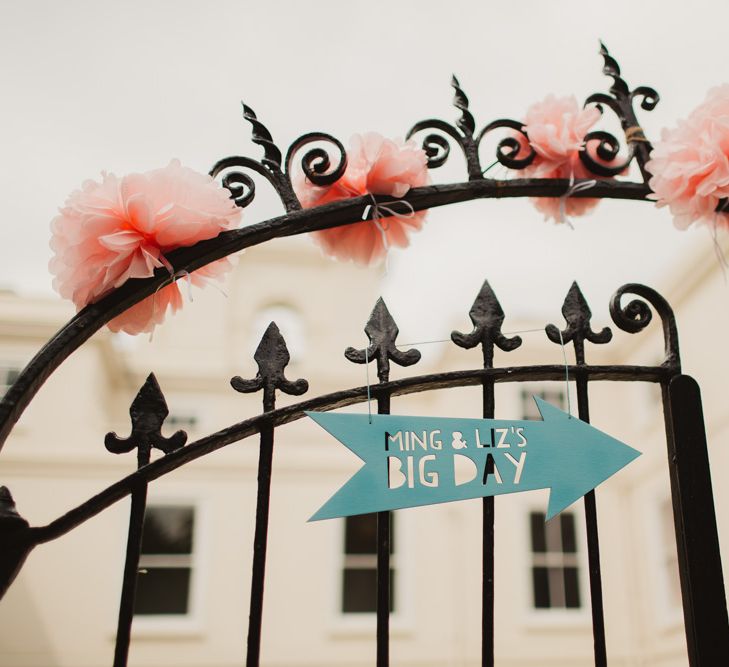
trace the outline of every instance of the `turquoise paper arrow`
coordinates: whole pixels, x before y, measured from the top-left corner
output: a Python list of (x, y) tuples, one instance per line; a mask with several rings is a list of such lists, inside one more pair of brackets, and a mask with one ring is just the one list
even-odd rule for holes
[[(639, 456), (640, 452), (534, 396), (543, 421), (471, 419), (386, 415), (369, 415), (306, 412), (311, 418), (363, 460), (364, 464), (309, 520), (318, 520), (546, 488), (550, 489), (547, 520), (553, 517)], [(466, 479), (455, 471), (465, 469), (470, 473)]]

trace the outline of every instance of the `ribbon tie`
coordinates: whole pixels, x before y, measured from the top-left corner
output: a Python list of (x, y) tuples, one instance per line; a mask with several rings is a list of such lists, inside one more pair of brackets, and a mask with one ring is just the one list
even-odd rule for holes
[(570, 174), (569, 188), (559, 199), (559, 222), (567, 224), (570, 228), (574, 230), (574, 227), (566, 214), (566, 204), (569, 197), (579, 192), (582, 192), (595, 186), (597, 182), (595, 179), (586, 180), (579, 183), (575, 183), (574, 174), (571, 169)]

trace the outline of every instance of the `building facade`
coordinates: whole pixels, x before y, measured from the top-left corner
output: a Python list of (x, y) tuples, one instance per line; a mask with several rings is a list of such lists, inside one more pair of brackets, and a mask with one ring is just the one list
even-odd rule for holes
[[(292, 353), (287, 377), (309, 379), (309, 397), (367, 383), (365, 367), (347, 362), (342, 353), (347, 346), (365, 347), (363, 328), (377, 295), (377, 272), (324, 261), (316, 250), (291, 238), (248, 251), (229, 282), (226, 297), (212, 289), (200, 294), (148, 341), (99, 332), (54, 374), (23, 416), (2, 454), (0, 482), (11, 489), (20, 513), (34, 525), (46, 524), (134, 469), (135, 455), (110, 455), (103, 446), (105, 433), (129, 434), (128, 406), (150, 371), (155, 373), (170, 408), (165, 433), (186, 429), (190, 441), (261, 412), (261, 395), (235, 393), (228, 382), (233, 375), (256, 376), (252, 355), (269, 321), (276, 320)], [(141, 573), (129, 665), (227, 667), (241, 664), (245, 651), (256, 496), (257, 436), (190, 463), (151, 485), (140, 564)], [(356, 667), (374, 664), (374, 525), (368, 517), (308, 523), (308, 518), (359, 466), (356, 458), (307, 419), (276, 430), (261, 661), (269, 667)], [(683, 667), (687, 664), (659, 389), (650, 385), (591, 384), (591, 423), (643, 452), (643, 456), (597, 490), (608, 651), (611, 666)], [(593, 651), (584, 521), (581, 501), (545, 525), (546, 490), (496, 498), (496, 663), (508, 667), (564, 667), (591, 664)], [(111, 663), (125, 549), (128, 501), (122, 501), (59, 540), (36, 548), (0, 606), (0, 665), (7, 667), (95, 667)], [(480, 656), (481, 502), (466, 501), (393, 513), (391, 654), (393, 665), (476, 667)], [(729, 524), (727, 494), (717, 477), (727, 458), (721, 444), (729, 435), (716, 362), (706, 338), (705, 313), (727, 296), (720, 272), (708, 253), (691, 259), (664, 293), (676, 310), (685, 369), (702, 383), (720, 533)], [(0, 367), (5, 385), (72, 312), (58, 300), (22, 297), (0, 293)], [(393, 398), (393, 413), (479, 417), (480, 386)], [(568, 408), (565, 383), (497, 384), (496, 413), (499, 418), (536, 418), (532, 394)], [(663, 350), (659, 324), (635, 338), (616, 331), (616, 344), (588, 349), (589, 362), (656, 364)], [(561, 363), (562, 351), (534, 329), (546, 323), (510, 321), (508, 331), (526, 331), (521, 349), (496, 358), (496, 364)], [(480, 352), (444, 345), (411, 370), (393, 367), (393, 377), (480, 366)], [(729, 309), (714, 310), (713, 332), (728, 324)], [(611, 324), (607, 312), (594, 310), (595, 328)], [(443, 328), (469, 330), (465, 321), (445, 323)], [(280, 406), (296, 399), (279, 395)]]

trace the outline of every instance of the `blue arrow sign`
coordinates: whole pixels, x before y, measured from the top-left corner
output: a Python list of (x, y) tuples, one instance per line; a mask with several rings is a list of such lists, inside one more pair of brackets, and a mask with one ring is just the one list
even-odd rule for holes
[(385, 415), (343, 414), (306, 412), (311, 418), (363, 460), (364, 464), (309, 520), (318, 520), (546, 488), (551, 489), (546, 519), (553, 517), (639, 456), (640, 452), (534, 396), (543, 421), (471, 419)]

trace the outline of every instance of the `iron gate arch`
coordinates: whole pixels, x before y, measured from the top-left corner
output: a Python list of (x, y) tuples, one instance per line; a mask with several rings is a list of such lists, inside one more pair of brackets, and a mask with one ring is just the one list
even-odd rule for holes
[[(276, 427), (301, 418), (306, 410), (329, 410), (375, 398), (380, 413), (389, 413), (393, 396), (461, 386), (482, 386), (482, 417), (494, 417), (496, 383), (565, 380), (565, 365), (494, 367), (494, 347), (506, 352), (519, 348), (522, 340), (502, 334), (503, 310), (487, 282), (470, 310), (473, 332), (452, 334), (452, 343), (465, 348), (481, 347), (483, 359), (480, 368), (389, 380), (390, 362), (409, 367), (421, 358), (417, 349), (399, 350), (396, 324), (382, 300), (378, 301), (365, 328), (370, 344), (366, 349), (347, 348), (345, 355), (352, 363), (377, 363), (378, 384), (356, 387), (277, 408), (276, 392), (299, 396), (309, 389), (306, 380), (289, 381), (284, 372), (290, 358), (285, 343), (274, 322), (269, 326), (254, 356), (259, 369), (255, 379), (232, 378), (231, 384), (237, 392), (262, 391), (264, 412), (187, 445), (183, 430), (166, 439), (160, 432), (168, 409), (154, 375), (150, 375), (131, 405), (132, 431), (126, 439), (109, 432), (104, 443), (111, 453), (137, 452), (139, 469), (45, 526), (31, 526), (17, 511), (8, 488), (0, 489), (0, 594), (8, 589), (32, 548), (62, 536), (124, 497), (131, 496), (131, 510), (114, 661), (115, 667), (126, 666), (147, 487), (150, 482), (195, 459), (257, 433), (260, 439), (257, 504), (247, 661), (248, 667), (258, 666), (273, 448)], [(643, 331), (657, 312), (662, 324), (666, 356), (660, 366), (588, 365), (585, 343), (606, 344), (612, 337), (611, 329), (592, 330), (590, 308), (575, 282), (563, 303), (564, 330), (551, 323), (544, 330), (552, 343), (572, 343), (575, 361), (566, 368), (568, 381), (575, 384), (579, 418), (589, 422), (588, 386), (593, 381), (643, 381), (661, 385), (675, 528), (689, 661), (693, 667), (729, 664), (729, 628), (699, 386), (681, 371), (676, 322), (669, 304), (654, 289), (630, 283), (617, 290), (610, 303), (611, 319), (619, 329), (633, 334)], [(298, 151), (315, 142), (326, 142), (340, 154), (334, 168), (328, 151), (316, 146), (305, 152), (300, 166), (313, 184), (324, 185), (336, 182), (346, 167), (346, 153), (340, 141), (322, 132), (304, 135), (292, 144), (284, 158), (266, 128), (245, 105), (244, 116), (253, 126), (253, 141), (265, 150), (261, 161), (239, 156), (223, 159), (212, 168), (241, 208), (254, 199), (255, 184), (244, 168), (263, 176), (277, 191), (287, 214), (168, 253), (176, 275), (192, 271), (239, 250), (277, 238), (361, 221), (373, 199), (360, 197), (303, 210), (291, 183), (292, 166)], [(497, 145), (497, 161), (510, 170), (524, 169), (534, 158), (534, 149), (524, 149), (514, 134), (527, 135), (521, 123), (507, 119), (496, 120), (477, 132), (466, 96), (454, 76), (455, 104), (461, 115), (454, 126), (439, 120), (420, 121), (408, 135), (429, 131), (423, 141), (430, 169), (439, 167), (448, 159), (453, 142), (464, 152), (468, 176), (467, 182), (416, 188), (378, 213), (384, 217), (398, 213), (399, 207), (419, 210), (482, 197), (563, 196), (573, 185), (564, 179), (489, 179), (484, 176), (479, 155), (480, 142), (490, 132), (504, 127), (511, 133)], [(619, 67), (603, 45), (604, 72), (614, 79), (609, 94), (598, 93), (586, 99), (614, 111), (625, 133), (627, 156), (621, 156), (619, 139), (603, 131), (591, 132), (585, 139), (597, 141), (597, 161), (585, 151), (579, 156), (590, 173), (605, 178), (622, 174), (635, 158), (644, 182), (597, 180), (587, 192), (575, 192), (573, 196), (645, 200), (650, 193), (645, 166), (651, 147), (637, 121), (632, 102), (640, 97), (643, 110), (650, 110), (659, 102), (657, 92), (644, 86), (631, 90), (621, 77)], [(83, 309), (31, 360), (0, 403), (0, 448), (27, 405), (53, 371), (109, 320), (157, 290), (171, 278), (165, 270), (158, 270), (153, 278), (129, 281), (96, 303)], [(595, 499), (592, 491), (585, 498), (595, 666), (607, 665)], [(493, 592), (494, 498), (483, 499), (482, 665), (494, 664)], [(378, 514), (377, 665), (389, 665), (389, 577), (379, 574), (389, 572), (389, 513)], [(153, 446), (165, 452), (163, 457), (149, 462)]]

